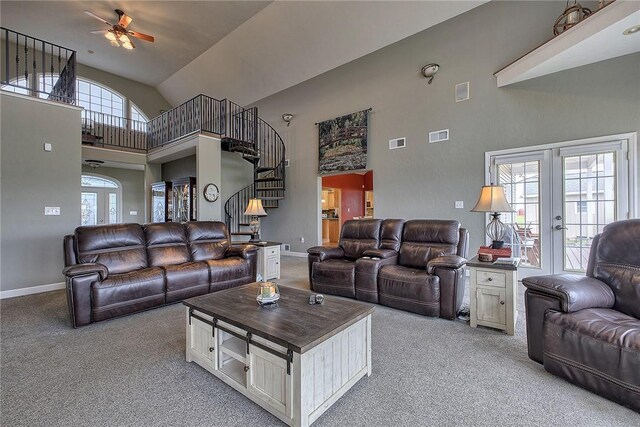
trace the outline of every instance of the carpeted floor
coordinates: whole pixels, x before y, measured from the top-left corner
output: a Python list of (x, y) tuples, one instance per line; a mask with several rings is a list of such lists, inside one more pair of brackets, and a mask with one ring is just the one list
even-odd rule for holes
[[(209, 425), (213, 426), (282, 425), (277, 419), (198, 366), (184, 361), (185, 332), (183, 306), (178, 304), (73, 330), (69, 325), (64, 291), (1, 300), (0, 425), (6, 426), (138, 426)], [(472, 329), (465, 322), (428, 318), (376, 305), (373, 320), (373, 375), (361, 380), (316, 422), (314, 426), (425, 426), (429, 425), (514, 426), (623, 426), (640, 425), (640, 415), (632, 411), (550, 375), (527, 357), (523, 318), (519, 316), (516, 337), (486, 328)], [(283, 257), (281, 285), (308, 288), (306, 258)], [(519, 306), (522, 314), (522, 291), (520, 287)]]

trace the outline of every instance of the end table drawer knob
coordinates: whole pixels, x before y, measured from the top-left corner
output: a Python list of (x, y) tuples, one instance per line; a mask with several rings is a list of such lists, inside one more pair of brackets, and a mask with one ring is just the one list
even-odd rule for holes
[(248, 372), (250, 368), (248, 368), (250, 367), (245, 365), (244, 368), (244, 372)]
[(506, 303), (504, 301), (500, 301), (500, 305), (504, 305)]
[(487, 280), (487, 281), (491, 281), (489, 282), (493, 281), (493, 278), (492, 277), (488, 277)]
[(213, 352), (214, 351), (214, 347), (209, 347), (208, 351), (209, 349), (209, 352)]

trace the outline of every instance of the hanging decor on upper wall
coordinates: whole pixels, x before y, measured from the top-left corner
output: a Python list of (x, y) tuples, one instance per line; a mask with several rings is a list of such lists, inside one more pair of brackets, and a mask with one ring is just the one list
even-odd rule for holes
[(319, 127), (319, 174), (326, 174), (343, 171), (349, 171), (366, 169), (367, 165), (368, 117), (369, 109), (317, 123)]
[(554, 36), (556, 36), (574, 26), (593, 13), (591, 10), (582, 6), (574, 0), (573, 5), (569, 6), (569, 0), (567, 0), (565, 10), (556, 20), (553, 27)]

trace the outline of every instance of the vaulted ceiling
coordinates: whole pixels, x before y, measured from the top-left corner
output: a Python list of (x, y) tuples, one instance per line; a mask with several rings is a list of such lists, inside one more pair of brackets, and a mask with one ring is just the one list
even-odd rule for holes
[[(68, 47), (78, 52), (78, 62), (156, 87), (171, 104), (175, 105), (201, 92), (220, 99), (226, 97), (242, 104), (248, 104), (290, 87), (398, 41), (476, 7), (487, 0), (467, 1), (198, 1), (2, 1), (0, 5), (0, 21), (4, 27)], [(111, 22), (118, 20), (114, 10), (120, 8), (134, 19), (128, 28), (155, 36), (155, 43), (136, 41), (136, 49), (129, 51), (111, 46), (103, 36), (91, 34), (91, 30), (102, 29), (107, 26), (82, 12), (89, 10)]]

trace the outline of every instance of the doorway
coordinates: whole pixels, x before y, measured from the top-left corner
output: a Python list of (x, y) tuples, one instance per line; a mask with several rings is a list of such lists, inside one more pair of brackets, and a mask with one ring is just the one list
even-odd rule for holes
[(92, 225), (113, 224), (121, 222), (122, 215), (121, 211), (122, 199), (121, 184), (112, 178), (93, 174), (83, 174), (81, 181), (82, 190), (81, 193), (81, 225)]
[(585, 273), (593, 237), (602, 230), (605, 225), (617, 220), (630, 218), (635, 215), (637, 179), (635, 159), (635, 134), (622, 135), (555, 144), (526, 149), (487, 153), (489, 180), (503, 186), (508, 200), (514, 211), (502, 214), (502, 220), (508, 229), (504, 239), (512, 249), (513, 256), (521, 258), (519, 273), (520, 278), (542, 274)]
[(374, 218), (373, 171), (363, 171), (322, 177), (321, 204), (321, 240), (323, 245), (330, 246), (337, 246), (340, 236), (340, 232), (345, 221), (353, 219)]

